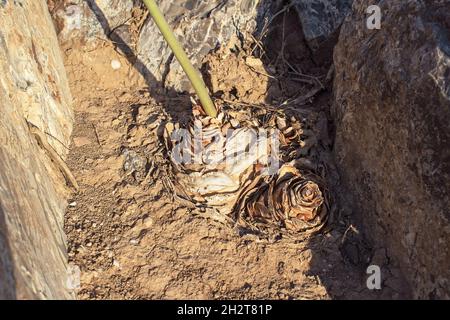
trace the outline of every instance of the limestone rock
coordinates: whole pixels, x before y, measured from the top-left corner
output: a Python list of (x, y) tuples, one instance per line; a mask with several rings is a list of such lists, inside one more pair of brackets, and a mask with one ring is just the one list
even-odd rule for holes
[(66, 285), (67, 273), (66, 243), (63, 228), (63, 216), (65, 205), (62, 186), (63, 181), (57, 174), (57, 170), (45, 152), (38, 144), (35, 137), (30, 133), (27, 122), (37, 127), (41, 134), (62, 158), (66, 155), (72, 128), (73, 117), (70, 105), (71, 99), (61, 55), (52, 22), (44, 0), (4, 1), (0, 2), (0, 298), (39, 299), (51, 298), (58, 299), (73, 297)]
[(335, 151), (344, 184), (355, 196), (350, 200), (375, 244), (384, 242), (391, 256), (397, 257), (405, 276), (415, 291), (416, 298), (450, 298), (450, 252), (447, 247), (450, 242), (450, 46), (450, 0), (422, 1), (415, 0), (401, 1), (385, 1), (381, 3), (382, 19), (381, 30), (367, 30), (366, 25), (366, 9), (374, 1), (362, 0), (354, 3), (353, 12), (343, 25), (334, 56), (336, 72), (334, 86), (336, 99), (334, 108), (337, 130)]
[(131, 17), (134, 4), (134, 0), (65, 0), (61, 1), (49, 0), (49, 7), (52, 13), (59, 39), (61, 43), (69, 42), (75, 40), (81, 40), (88, 43), (98, 40), (99, 37), (104, 38), (113, 30), (126, 24)]
[[(59, 3), (54, 0), (49, 0), (52, 13), (60, 41), (63, 45), (72, 41), (81, 41), (88, 46), (94, 44), (97, 39), (109, 36), (122, 52), (132, 57), (136, 54), (138, 59), (135, 64), (151, 84), (164, 84), (179, 91), (192, 91), (191, 86), (181, 67), (172, 54), (153, 20), (148, 17), (140, 30), (136, 40), (131, 36), (130, 26), (133, 10), (142, 5), (141, 1), (131, 0), (104, 0), (100, 1), (88, 0), (65, 0)], [(269, 10), (271, 0), (215, 0), (211, 1), (183, 0), (170, 1), (166, 0), (158, 0), (158, 5), (186, 51), (193, 64), (200, 70), (202, 59), (213, 49), (219, 45), (228, 42), (232, 36), (238, 33), (255, 32)]]
[[(158, 1), (162, 11), (187, 53), (195, 67), (200, 68), (202, 59), (213, 49), (222, 44), (227, 43), (238, 31), (243, 33), (247, 32), (254, 33), (268, 10), (269, 2), (264, 0), (233, 0), (225, 1), (221, 0), (207, 1), (188, 0), (166, 1)], [(138, 55), (148, 69), (158, 81), (165, 80), (165, 85), (180, 91), (192, 89), (189, 83), (176, 59), (172, 59), (171, 52), (153, 21), (149, 19), (144, 26), (140, 35), (138, 43)]]

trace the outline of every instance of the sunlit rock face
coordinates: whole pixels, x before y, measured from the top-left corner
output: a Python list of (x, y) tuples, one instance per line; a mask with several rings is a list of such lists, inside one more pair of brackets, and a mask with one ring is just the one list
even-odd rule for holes
[(138, 3), (138, 1), (128, 0), (66, 0), (60, 1), (52, 0), (48, 0), (49, 8), (53, 17), (60, 42), (64, 43), (76, 40), (81, 40), (87, 43), (97, 41), (101, 38), (104, 38), (113, 30), (127, 24), (132, 16), (132, 10), (134, 6), (134, 2)]
[[(178, 91), (192, 90), (186, 77), (177, 61), (172, 57), (171, 52), (154, 22), (146, 13), (141, 1), (125, 0), (104, 0), (100, 1), (88, 0), (81, 0), (57, 2), (49, 0), (49, 4), (58, 34), (59, 39), (62, 44), (69, 44), (73, 42), (80, 42), (88, 47), (101, 38), (105, 39), (110, 38), (117, 45), (120, 50), (135, 60), (135, 64), (147, 78), (150, 84), (163, 84)], [(273, 1), (263, 0), (233, 0), (229, 1), (217, 0), (210, 1), (178, 0), (174, 1), (160, 0), (158, 4), (165, 17), (194, 65), (200, 69), (202, 60), (210, 51), (227, 42), (238, 33), (247, 34), (253, 34), (261, 27), (264, 19), (268, 17)]]
[[(257, 35), (275, 14), (287, 6), (298, 14), (299, 24), (294, 27), (302, 30), (311, 49), (317, 53), (317, 61), (321, 61), (321, 56), (325, 55), (329, 56), (341, 23), (350, 10), (352, 0), (294, 0), (288, 4), (280, 0), (216, 0), (210, 1), (200, 0), (179, 0), (173, 1), (161, 0), (157, 3), (194, 65), (200, 69), (204, 58), (210, 51), (221, 45), (226, 44), (236, 35), (240, 33), (248, 38), (250, 34)], [(188, 91), (192, 89), (178, 62), (173, 57), (170, 50), (152, 19), (145, 16), (146, 9), (142, 7), (141, 1), (126, 0), (122, 1), (117, 0), (87, 1), (80, 0), (59, 2), (49, 0), (59, 37), (61, 42), (82, 41), (87, 47), (99, 39), (108, 36), (118, 45), (119, 49), (129, 55), (137, 55), (136, 67), (140, 68), (150, 84), (163, 84), (178, 91)]]
[[(161, 9), (178, 38), (186, 50), (190, 59), (196, 67), (200, 69), (202, 59), (212, 50), (222, 44), (226, 44), (231, 38), (239, 32), (243, 34), (257, 32), (257, 27), (262, 24), (264, 18), (268, 15), (270, 4), (267, 0), (196, 1), (176, 0), (178, 1), (160, 1)], [(159, 80), (163, 79), (168, 87), (172, 87), (179, 91), (191, 89), (189, 83), (176, 59), (172, 59), (171, 52), (152, 20), (148, 20), (141, 32), (138, 43), (138, 51), (139, 57), (152, 74)]]
[(1, 0), (0, 5), (0, 299), (39, 299), (50, 298), (57, 299), (73, 297), (66, 286), (67, 272), (66, 242), (63, 227), (63, 216), (65, 208), (63, 181), (57, 174), (58, 170), (43, 149), (39, 146), (35, 137), (28, 127), (37, 128), (49, 145), (63, 158), (67, 154), (73, 119), (70, 106), (71, 98), (58, 42), (45, 0), (29, 0), (13, 1)]

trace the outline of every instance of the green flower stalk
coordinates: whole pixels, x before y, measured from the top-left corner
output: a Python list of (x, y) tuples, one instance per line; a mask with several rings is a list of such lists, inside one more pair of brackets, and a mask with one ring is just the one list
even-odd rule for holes
[(217, 113), (216, 109), (203, 80), (199, 75), (198, 71), (194, 68), (184, 50), (179, 43), (170, 27), (166, 21), (155, 0), (142, 0), (147, 7), (150, 13), (163, 36), (191, 82), (198, 96), (203, 108), (208, 115), (212, 117), (216, 117)]

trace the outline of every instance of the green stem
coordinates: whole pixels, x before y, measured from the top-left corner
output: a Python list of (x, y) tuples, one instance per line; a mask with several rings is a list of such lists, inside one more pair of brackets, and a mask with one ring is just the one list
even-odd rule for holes
[(193, 66), (174, 34), (154, 0), (142, 0), (147, 7), (155, 22), (172, 51), (190, 80), (196, 92), (205, 111), (210, 117), (217, 117), (217, 112), (204, 83), (198, 72)]

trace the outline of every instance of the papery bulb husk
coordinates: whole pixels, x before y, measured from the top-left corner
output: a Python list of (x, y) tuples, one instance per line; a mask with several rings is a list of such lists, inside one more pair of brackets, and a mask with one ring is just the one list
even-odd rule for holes
[[(197, 206), (214, 209), (224, 216), (229, 216), (238, 197), (242, 185), (254, 171), (255, 164), (268, 157), (270, 148), (256, 152), (248, 152), (252, 147), (254, 128), (242, 125), (221, 111), (216, 119), (209, 117), (194, 109), (194, 120), (190, 122), (185, 132), (189, 132), (191, 138), (198, 137), (201, 130), (201, 138), (195, 139), (186, 139), (179, 141), (172, 139), (172, 134), (175, 130), (174, 124), (170, 123), (166, 124), (164, 138), (174, 172), (175, 178), (173, 182), (176, 193), (184, 199), (189, 200)], [(181, 148), (185, 152), (189, 153), (188, 158), (194, 160), (181, 163), (174, 153)], [(199, 155), (194, 155), (195, 144), (202, 147), (203, 152)], [(242, 155), (246, 156), (229, 157), (231, 154)], [(227, 131), (233, 128), (232, 135)]]
[[(325, 222), (327, 206), (323, 197), (320, 179), (310, 173), (299, 172), (293, 165), (282, 165), (277, 174), (271, 177), (263, 174), (261, 163), (265, 163), (272, 155), (270, 142), (266, 150), (258, 149), (257, 153), (249, 152), (245, 158), (234, 158), (230, 161), (225, 161), (230, 153), (240, 154), (252, 149), (251, 138), (252, 130), (278, 130), (280, 154), (276, 155), (281, 163), (293, 160), (289, 154), (297, 154), (291, 150), (301, 149), (305, 133), (299, 120), (289, 119), (277, 112), (271, 113), (264, 111), (262, 117), (257, 117), (249, 110), (219, 110), (218, 118), (212, 118), (204, 114), (199, 106), (193, 106), (193, 119), (185, 129), (194, 137), (198, 136), (198, 127), (201, 126), (201, 139), (194, 141), (189, 139), (181, 141), (172, 139), (172, 134), (177, 128), (177, 124), (167, 123), (164, 132), (164, 140), (173, 169), (173, 191), (181, 198), (190, 202), (196, 207), (211, 209), (230, 221), (259, 231), (273, 229), (299, 233), (318, 229)], [(175, 158), (175, 151), (181, 148), (188, 152), (192, 162), (182, 163)], [(196, 145), (201, 145), (204, 151), (201, 156), (195, 157), (194, 152)], [(228, 129), (233, 129), (232, 135), (227, 137)]]
[(306, 235), (319, 231), (325, 224), (328, 218), (328, 202), (324, 192), (324, 185), (320, 177), (308, 171), (302, 171), (289, 164), (284, 164), (275, 176), (267, 181), (262, 177), (254, 177), (253, 181), (245, 186), (234, 209), (234, 219), (241, 225), (251, 230), (266, 234), (283, 231), (292, 235), (299, 234)]

